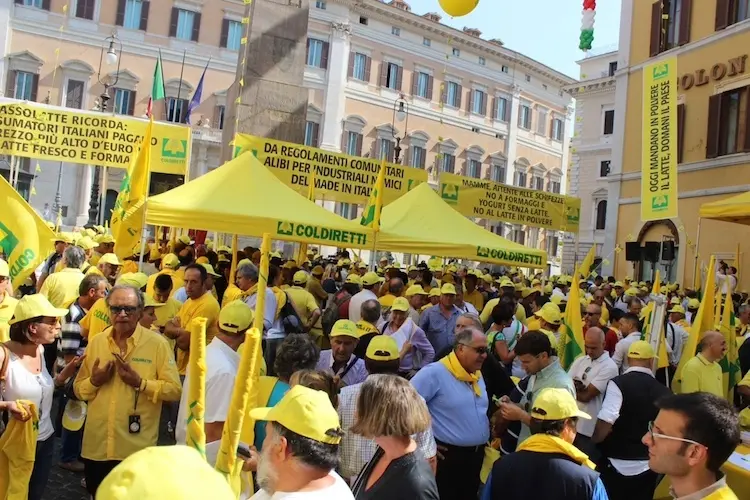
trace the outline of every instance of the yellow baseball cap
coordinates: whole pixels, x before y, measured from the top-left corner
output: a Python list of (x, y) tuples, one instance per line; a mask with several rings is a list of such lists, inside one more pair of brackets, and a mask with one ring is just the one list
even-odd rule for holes
[(179, 258), (174, 253), (170, 253), (165, 255), (162, 259), (162, 266), (167, 267), (174, 269), (179, 268), (180, 264)]
[(530, 414), (531, 418), (539, 420), (563, 420), (576, 417), (588, 420), (592, 417), (579, 409), (576, 401), (567, 389), (557, 388), (545, 388), (539, 392), (534, 401)]
[(323, 266), (317, 265), (311, 270), (311, 274), (314, 276), (318, 276), (323, 274), (324, 272)]
[(107, 253), (102, 255), (97, 264), (109, 264), (115, 266), (121, 266), (122, 264), (115, 253)]
[(349, 273), (346, 278), (345, 283), (360, 285), (361, 287), (362, 282), (360, 276), (354, 273)]
[(212, 265), (208, 263), (203, 263), (199, 265), (202, 265), (206, 270), (207, 274), (208, 274), (214, 277), (220, 277), (221, 275), (215, 272), (215, 271)]
[(455, 265), (449, 265), (447, 268), (447, 272), (450, 273), (455, 273), (459, 270), (458, 269)]
[(433, 287), (428, 294), (429, 297), (439, 297), (441, 294), (441, 289), (436, 287)]
[(218, 247), (217, 253), (225, 252), (226, 253), (231, 253), (231, 248), (225, 245), (222, 245)]
[(395, 339), (388, 335), (376, 335), (371, 340), (366, 351), (366, 358), (377, 361), (391, 361), (399, 359), (400, 355), (397, 343)]
[(552, 295), (550, 298), (551, 303), (558, 305), (562, 303), (563, 302), (567, 302), (562, 296), (558, 295)]
[(198, 257), (195, 261), (196, 264), (206, 264), (210, 262), (206, 256), (201, 256), (203, 257)]
[(444, 284), (447, 283), (453, 284), (455, 283), (454, 276), (451, 274), (445, 274), (442, 278), (441, 282)]
[(44, 295), (38, 294), (30, 294), (23, 297), (17, 302), (13, 316), (8, 322), (9, 325), (35, 318), (42, 317), (53, 317), (60, 318), (65, 317), (68, 313), (68, 309), (55, 308), (47, 299)]
[(112, 470), (102, 482), (96, 493), (97, 500), (124, 500), (128, 499), (151, 500), (161, 500), (165, 498), (178, 498), (188, 500), (194, 500), (210, 498), (214, 500), (228, 500), (237, 498), (227, 480), (220, 473), (216, 472), (196, 450), (184, 445), (174, 446), (154, 446), (143, 449), (131, 455)]
[(444, 283), (441, 288), (440, 291), (441, 295), (456, 295), (456, 290), (455, 286), (451, 283)]
[(669, 302), (671, 306), (672, 305), (681, 305), (681, 300), (679, 297), (675, 296), (676, 297), (672, 297)]
[(82, 428), (86, 418), (87, 410), (87, 406), (85, 402), (73, 399), (68, 399), (64, 411), (62, 419), (62, 424), (65, 429), (74, 432), (79, 430)]
[(426, 293), (421, 285), (412, 285), (406, 290), (405, 295), (406, 297), (410, 297), (416, 295), (427, 295), (427, 291)]
[(275, 422), (297, 434), (322, 443), (333, 444), (340, 444), (342, 432), (340, 427), (338, 413), (333, 407), (327, 394), (301, 385), (296, 385), (290, 389), (274, 407), (257, 408), (250, 411), (249, 416), (256, 421), (268, 421)]
[(9, 277), (9, 267), (6, 261), (2, 259), (0, 259), (0, 276), (5, 277)]
[(354, 338), (359, 339), (360, 334), (354, 322), (350, 320), (343, 319), (335, 322), (330, 333), (329, 337), (344, 336), (349, 336)]
[(295, 261), (293, 260), (287, 260), (282, 266), (282, 268), (287, 269), (293, 269), (297, 267), (297, 265)]
[(620, 281), (616, 281), (613, 286), (615, 288), (619, 287), (621, 288), (623, 287), (623, 283)]
[(364, 262), (360, 262), (358, 265), (358, 268), (361, 269), (367, 269), (368, 265)]
[(112, 235), (108, 234), (102, 234), (95, 239), (96, 242), (102, 244), (106, 244), (115, 243), (115, 240)]
[(553, 291), (553, 288), (551, 284), (546, 284), (543, 288), (543, 293), (546, 295), (551, 295)]
[(499, 280), (499, 286), (502, 288), (506, 287), (509, 288), (515, 288), (515, 284), (509, 279), (506, 277)]
[(526, 287), (522, 288), (521, 293), (522, 298), (526, 298), (532, 294), (537, 293), (539, 293), (539, 290), (535, 288), (531, 288)]
[(308, 279), (308, 274), (304, 271), (297, 271), (293, 276), (293, 284), (298, 285), (302, 285), (307, 283)]
[(106, 232), (106, 228), (104, 226), (98, 225), (94, 225), (93, 228), (98, 234), (102, 234)]
[(177, 238), (177, 240), (178, 242), (183, 244), (185, 245), (189, 245), (191, 244), (191, 240), (189, 236), (187, 235), (182, 235)]
[(489, 274), (483, 274), (481, 277), (481, 278), (484, 282), (488, 284), (492, 284), (493, 283), (493, 279), (491, 275)]
[(693, 298), (688, 300), (688, 305), (687, 303), (688, 309), (698, 309), (700, 306), (700, 301), (697, 299)]
[(76, 246), (77, 246), (85, 251), (90, 250), (96, 247), (97, 245), (91, 237), (87, 236), (83, 236), (76, 242)]
[(361, 283), (368, 286), (377, 284), (380, 280), (380, 278), (377, 274), (377, 273), (371, 271), (364, 274), (361, 279)]
[(412, 265), (409, 265), (407, 271), (409, 272), (416, 271), (418, 270), (416, 266)]
[(635, 359), (651, 359), (655, 357), (654, 351), (650, 343), (640, 340), (633, 343), (630, 347), (628, 351), (628, 357)]
[(219, 328), (223, 331), (230, 333), (240, 333), (246, 331), (252, 324), (254, 317), (253, 311), (243, 300), (236, 300), (226, 305), (220, 312), (218, 322)]
[(638, 292), (638, 289), (635, 287), (630, 287), (632, 288), (628, 288), (625, 292), (625, 295), (630, 296), (636, 296)]
[(680, 305), (673, 305), (671, 309), (667, 312), (672, 313), (679, 313), (684, 315), (686, 313), (684, 308)]
[(67, 244), (72, 244), (73, 240), (69, 233), (61, 232), (60, 231), (53, 239), (52, 237), (52, 242), (55, 243), (59, 241), (61, 241)]
[(145, 273), (139, 272), (133, 273), (125, 273), (118, 277), (116, 281), (116, 285), (127, 285), (132, 286), (138, 289), (145, 287), (148, 281), (148, 277)]
[(540, 280), (535, 278), (531, 282), (532, 287), (539, 285), (541, 285), (541, 281)]
[(144, 307), (161, 307), (166, 305), (166, 303), (158, 302), (151, 296), (146, 294), (144, 296)]
[(553, 302), (549, 302), (544, 304), (540, 310), (534, 313), (535, 316), (541, 318), (548, 323), (555, 324), (561, 324), (561, 312), (559, 306)]
[(403, 297), (397, 297), (394, 301), (391, 307), (391, 311), (398, 311), (405, 312), (409, 311), (410, 307), (409, 303), (407, 299)]

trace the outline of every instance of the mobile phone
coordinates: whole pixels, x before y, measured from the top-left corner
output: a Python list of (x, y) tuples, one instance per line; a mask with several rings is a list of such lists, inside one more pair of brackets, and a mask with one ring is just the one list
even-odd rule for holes
[(240, 444), (237, 448), (237, 455), (244, 458), (248, 459), (252, 458), (251, 450), (249, 448), (245, 446)]

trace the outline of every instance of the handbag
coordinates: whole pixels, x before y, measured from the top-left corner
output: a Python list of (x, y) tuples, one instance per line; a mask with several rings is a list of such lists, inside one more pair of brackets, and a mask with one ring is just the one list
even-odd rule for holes
[(481, 469), (480, 470), (480, 480), (482, 484), (485, 484), (492, 470), (494, 464), (501, 456), (500, 451), (492, 446), (492, 443), (488, 442), (484, 448), (484, 456)]

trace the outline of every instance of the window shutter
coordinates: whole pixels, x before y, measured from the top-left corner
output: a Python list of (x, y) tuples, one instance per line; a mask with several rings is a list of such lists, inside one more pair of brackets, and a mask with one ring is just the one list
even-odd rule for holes
[(677, 163), (679, 164), (683, 162), (684, 137), (685, 129), (685, 104), (678, 104), (677, 109)]
[[(170, 22), (169, 35), (171, 37), (176, 37), (179, 11), (176, 7), (172, 7)], [(123, 17), (124, 15), (124, 8), (123, 10)], [(122, 0), (122, 1), (124, 5), (124, 0)]]
[(496, 120), (498, 116), (498, 101), (497, 97), (493, 97), (491, 110), (492, 108), (492, 120)]
[(222, 24), (220, 38), (220, 48), (227, 48), (228, 44), (228, 40), (229, 22), (231, 22), (227, 19), (223, 19)]
[(129, 91), (129, 98), (127, 114), (131, 116), (134, 116), (135, 107), (136, 99), (136, 92), (134, 91)]
[(75, 16), (79, 18), (85, 18), (86, 10), (87, 5), (85, 0), (78, 0), (76, 6), (76, 11)]
[(481, 94), (482, 99), (481, 108), (481, 114), (484, 116), (488, 115), (487, 114), (487, 96), (486, 92)]
[(5, 97), (10, 98), (15, 98), (15, 85), (16, 81), (17, 71), (13, 70), (8, 70), (7, 77), (5, 93)]
[(412, 88), (411, 92), (412, 96), (416, 96), (418, 90), (417, 85), (417, 81), (418, 73), (416, 70), (412, 71)]
[(214, 107), (214, 111), (212, 124), (212, 128), (216, 129), (220, 129), (221, 106), (216, 106)]
[(424, 170), (426, 166), (426, 152), (427, 152), (425, 148), (422, 148), (422, 151), (420, 159), (420, 163), (419, 167)]
[(397, 74), (396, 89), (394, 90), (401, 91), (402, 87), (403, 68), (401, 66), (397, 66)]
[(365, 72), (365, 76), (364, 80), (369, 83), (370, 82), (371, 74), (371, 67), (372, 59), (368, 56), (366, 57)]
[(66, 94), (66, 107), (71, 108), (78, 109), (82, 109), (83, 87), (84, 85), (82, 81), (69, 80), (67, 85)]
[(387, 160), (390, 164), (394, 162), (394, 147), (393, 142), (389, 141), (388, 142), (388, 151)]
[(116, 11), (116, 17), (115, 24), (118, 26), (124, 26), (124, 18), (125, 12), (126, 0), (118, 0)]
[(744, 101), (746, 106), (744, 114), (745, 118), (745, 124), (744, 137), (742, 138), (742, 142), (739, 149), (742, 152), (750, 152), (750, 87), (745, 87), (744, 96)]
[(317, 123), (313, 123), (312, 130), (312, 146), (314, 147), (318, 147), (319, 143), (319, 131), (320, 125)]
[(35, 102), (36, 102), (37, 98), (39, 83), (39, 76), (38, 74), (34, 74), (32, 78), (32, 87), (31, 92), (30, 101)]
[(433, 92), (433, 76), (429, 75), (428, 74), (427, 85), (427, 99), (432, 100)]
[(467, 112), (470, 113), (473, 111), (473, 106), (475, 95), (475, 91), (472, 89), (470, 89), (469, 94), (469, 98), (467, 104)]
[(652, 4), (650, 40), (650, 56), (654, 56), (659, 54), (661, 45), (662, 11), (662, 1), (659, 0)]
[(462, 92), (463, 90), (461, 85), (458, 85), (457, 88), (457, 99), (456, 108), (460, 110), (462, 98)]
[(361, 156), (362, 154), (363, 140), (363, 135), (361, 134), (356, 134), (356, 156)]
[(329, 42), (323, 42), (322, 45), (321, 64), (321, 68), (323, 69), (327, 69), (328, 67), (328, 63), (330, 46)]
[(719, 152), (720, 132), (721, 104), (722, 95), (720, 94), (709, 96), (709, 102), (708, 121), (707, 134), (706, 157), (708, 159), (717, 157)]
[(452, 155), (448, 158), (450, 158), (450, 172), (455, 173), (455, 169), (456, 157), (453, 155)]
[(51, 1), (49, 0), (42, 0), (42, 9), (48, 11), (50, 11), (50, 7)]
[(150, 8), (150, 1), (144, 0), (142, 3), (141, 12), (141, 16), (139, 28), (142, 31), (147, 31), (148, 27), (149, 16)]
[(201, 14), (199, 13), (194, 13), (193, 25), (192, 36), (192, 41), (197, 42), (199, 41), (200, 28), (201, 22)]
[(310, 46), (310, 40), (311, 39), (307, 38), (306, 43), (306, 51), (305, 63), (306, 65), (309, 60)]
[(725, 28), (729, 25), (729, 21), (731, 8), (733, 2), (729, 0), (717, 0), (716, 3), (715, 26), (715, 31), (721, 30)]
[(692, 9), (692, 0), (682, 0), (681, 4), (681, 8), (679, 32), (679, 36), (678, 45), (682, 46), (686, 44), (690, 41), (690, 31), (692, 15), (691, 13)]
[(352, 78), (353, 76), (355, 57), (356, 54), (354, 52), (350, 52), (349, 57), (348, 70), (347, 74), (348, 78)]
[(380, 67), (380, 73), (379, 78), (380, 86), (382, 87), (386, 87), (388, 82), (387, 81), (387, 72), (388, 64), (386, 61), (382, 61)]

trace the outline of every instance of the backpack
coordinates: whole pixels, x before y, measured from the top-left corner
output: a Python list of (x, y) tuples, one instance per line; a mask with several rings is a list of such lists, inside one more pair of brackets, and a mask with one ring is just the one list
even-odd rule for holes
[(286, 302), (279, 312), (279, 320), (280, 318), (285, 334), (304, 333), (303, 323), (297, 312), (291, 299), (285, 291), (286, 298)]
[(339, 307), (345, 302), (351, 298), (351, 294), (345, 291), (338, 298), (334, 296), (333, 300), (329, 300), (328, 304), (321, 317), (321, 322), (324, 335), (329, 336), (333, 326), (339, 318)]

